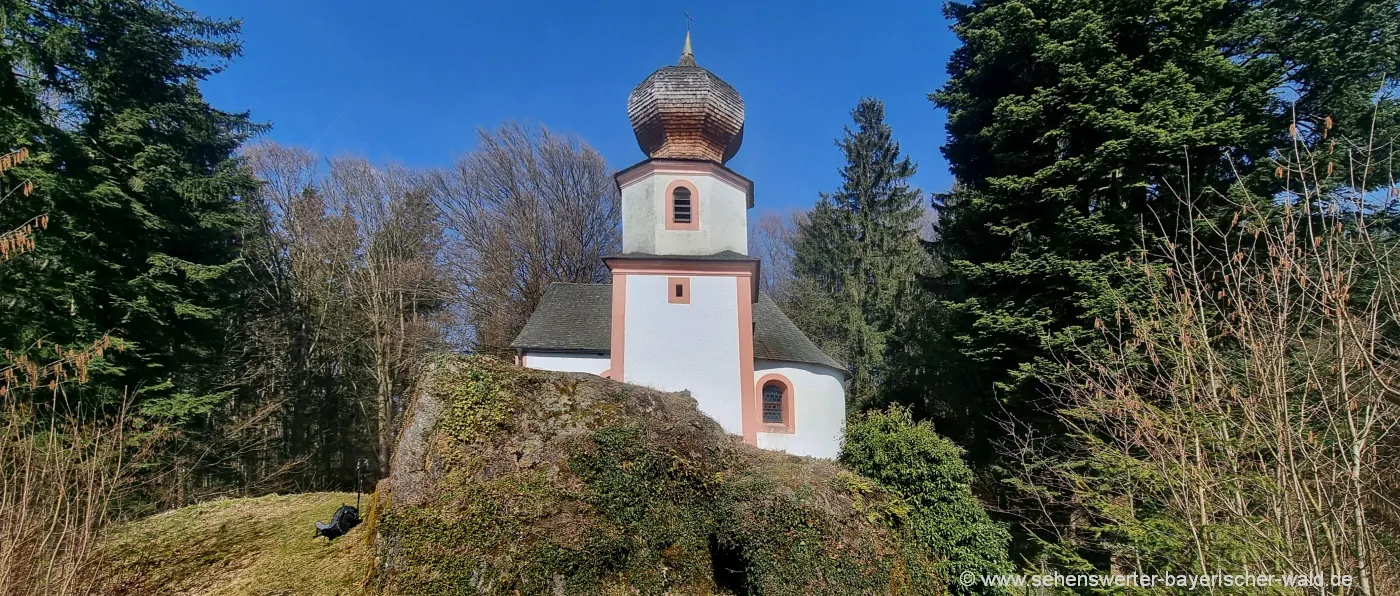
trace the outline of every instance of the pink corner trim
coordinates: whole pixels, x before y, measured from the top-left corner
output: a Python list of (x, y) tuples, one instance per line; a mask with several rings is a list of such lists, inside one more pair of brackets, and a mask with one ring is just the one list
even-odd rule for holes
[(625, 381), (624, 370), (625, 326), (626, 310), (626, 287), (627, 275), (614, 272), (612, 282), (610, 367), (608, 371), (609, 378), (619, 381)]
[(736, 280), (739, 334), (739, 367), (741, 388), (741, 411), (743, 436), (746, 443), (757, 446), (757, 434), (760, 428), (761, 414), (755, 399), (753, 337), (753, 321), (752, 312), (753, 302), (750, 298), (749, 287), (749, 280), (739, 276)]

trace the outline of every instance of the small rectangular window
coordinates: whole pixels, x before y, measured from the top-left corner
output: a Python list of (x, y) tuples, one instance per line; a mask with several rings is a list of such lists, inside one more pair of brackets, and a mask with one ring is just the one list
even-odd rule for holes
[(672, 277), (667, 279), (667, 302), (674, 304), (688, 304), (692, 301), (689, 290), (691, 281), (690, 277)]

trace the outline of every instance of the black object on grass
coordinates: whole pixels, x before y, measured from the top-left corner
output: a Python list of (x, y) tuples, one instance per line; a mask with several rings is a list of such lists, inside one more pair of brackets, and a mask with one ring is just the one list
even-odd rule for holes
[(315, 522), (316, 534), (312, 537), (326, 536), (330, 541), (348, 532), (360, 523), (358, 508), (360, 501), (361, 485), (363, 472), (368, 463), (366, 459), (361, 458), (357, 462), (356, 470), (357, 480), (357, 493), (356, 506), (343, 505), (337, 509), (329, 523)]
[(315, 536), (324, 536), (332, 540), (346, 533), (360, 523), (357, 508), (347, 505), (342, 505), (335, 513), (329, 523), (315, 522), (316, 532)]

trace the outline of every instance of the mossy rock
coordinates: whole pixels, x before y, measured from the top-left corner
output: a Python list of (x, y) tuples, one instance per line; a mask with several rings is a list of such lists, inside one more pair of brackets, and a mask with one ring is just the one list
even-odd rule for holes
[(939, 593), (945, 588), (934, 572), (934, 556), (909, 539), (902, 522), (908, 507), (878, 486), (830, 462), (752, 448), (697, 411), (693, 398), (613, 382), (590, 375), (533, 371), (489, 358), (448, 358), (436, 364), (409, 413), (388, 481), (381, 483), (376, 523), (379, 566), (374, 586), (392, 594), (814, 594)]
[(325, 493), (226, 500), (192, 506), (118, 526), (100, 543), (93, 575), (98, 594), (209, 594), (234, 596), (508, 594), (939, 594), (948, 588), (938, 574), (940, 558), (911, 537), (910, 506), (875, 483), (832, 462), (752, 448), (700, 413), (689, 395), (654, 391), (586, 375), (539, 372), (485, 358), (448, 358), (435, 363), (408, 413), (388, 479), (362, 505), (363, 524), (334, 542), (312, 537), (312, 522), (329, 519), (340, 504), (354, 501), (354, 494)]

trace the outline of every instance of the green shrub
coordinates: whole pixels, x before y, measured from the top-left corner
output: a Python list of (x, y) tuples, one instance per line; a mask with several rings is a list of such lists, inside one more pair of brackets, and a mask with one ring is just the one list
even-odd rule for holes
[(849, 423), (840, 457), (841, 463), (902, 497), (909, 507), (906, 529), (933, 554), (944, 559), (939, 568), (954, 593), (971, 594), (1001, 593), (995, 589), (980, 586), (964, 587), (957, 582), (958, 575), (969, 571), (979, 574), (1009, 573), (1012, 569), (1006, 553), (1010, 535), (1003, 526), (992, 521), (971, 493), (972, 473), (962, 459), (962, 450), (947, 439), (936, 434), (927, 422), (914, 422), (908, 409), (897, 405), (885, 410), (861, 414)]

